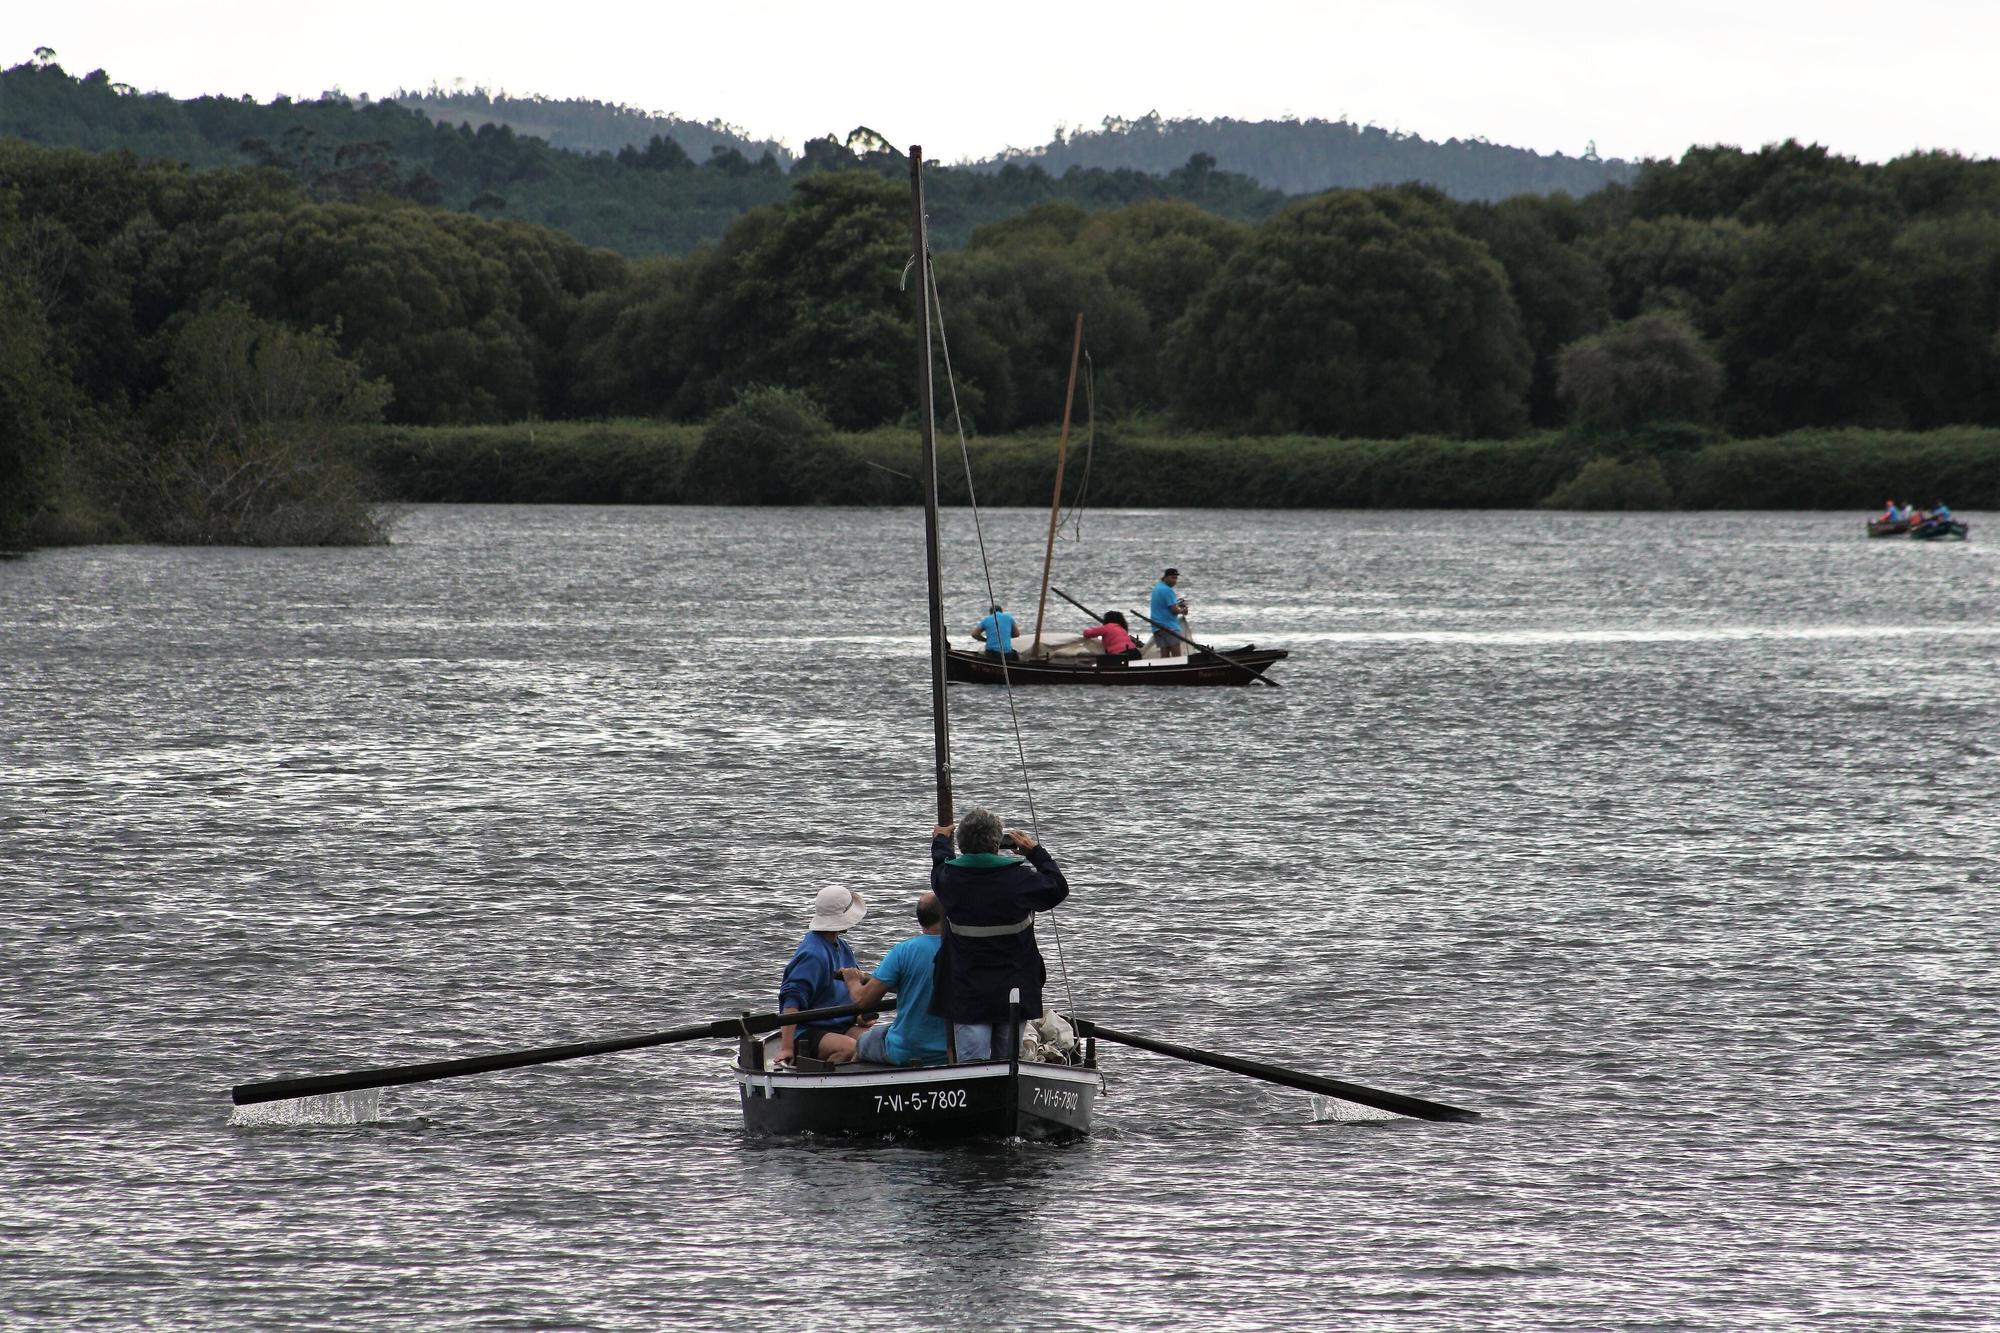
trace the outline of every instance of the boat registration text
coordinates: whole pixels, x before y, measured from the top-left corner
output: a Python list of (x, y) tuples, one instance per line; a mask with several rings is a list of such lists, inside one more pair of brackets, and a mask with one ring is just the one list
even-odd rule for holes
[(965, 1088), (946, 1088), (885, 1095), (877, 1093), (874, 1098), (876, 1114), (885, 1112), (900, 1114), (965, 1108), (968, 1104), (968, 1094)]

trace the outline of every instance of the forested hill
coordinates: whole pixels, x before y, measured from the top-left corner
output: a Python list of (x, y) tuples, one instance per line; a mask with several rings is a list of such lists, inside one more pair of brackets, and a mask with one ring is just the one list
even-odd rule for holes
[(628, 147), (643, 149), (655, 136), (671, 140), (698, 163), (719, 152), (735, 151), (754, 161), (768, 153), (789, 169), (795, 154), (777, 140), (756, 139), (742, 129), (717, 120), (697, 122), (674, 115), (648, 112), (624, 105), (577, 98), (516, 97), (479, 88), (446, 90), (435, 86), (422, 91), (400, 90), (386, 100), (419, 110), (444, 125), (470, 124), (475, 130), (486, 124), (505, 125), (518, 134), (543, 139), (553, 147), (585, 153), (616, 153)]
[(1587, 194), (1613, 183), (1630, 183), (1637, 166), (1618, 159), (1603, 160), (1590, 149), (1583, 156), (1548, 155), (1473, 139), (1432, 142), (1418, 136), (1340, 120), (1267, 121), (1163, 119), (1155, 112), (1135, 120), (1107, 118), (1100, 129), (1063, 132), (1041, 148), (1013, 151), (974, 165), (977, 169), (997, 170), (1006, 165), (1038, 165), (1057, 176), (1074, 167), (1158, 172), (1173, 169), (1199, 153), (1213, 158), (1220, 169), (1248, 176), (1267, 187), (1292, 195), (1417, 181), (1458, 199), (1493, 201), (1521, 194)]
[[(785, 201), (800, 175), (859, 167), (894, 176), (908, 171), (903, 156), (868, 130), (811, 141), (789, 171), (772, 151), (752, 159), (739, 149), (718, 146), (698, 162), (676, 139), (655, 135), (643, 147), (590, 153), (565, 150), (501, 124), (439, 124), (428, 113), (390, 101), (359, 103), (334, 92), (310, 101), (209, 97), (182, 100), (116, 83), (103, 70), (74, 78), (47, 53), (0, 73), (0, 135), (47, 146), (131, 153), (197, 167), (264, 166), (286, 172), (315, 203), (343, 203), (383, 197), (543, 225), (628, 256), (680, 255), (721, 239), (734, 221), (755, 208)], [(1089, 168), (1052, 176), (1038, 166), (1009, 166), (992, 173), (941, 168), (930, 179), (933, 237), (942, 248), (961, 246), (977, 226), (1006, 220), (1044, 203), (1068, 203), (1090, 211), (1160, 200), (1187, 202), (1226, 219), (1256, 222), (1283, 206), (1286, 196), (1199, 158), (1163, 174)]]

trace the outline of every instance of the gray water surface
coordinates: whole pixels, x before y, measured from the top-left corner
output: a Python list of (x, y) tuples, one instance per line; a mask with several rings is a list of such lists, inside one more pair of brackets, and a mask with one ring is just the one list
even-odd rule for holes
[[(1073, 1147), (761, 1142), (744, 1137), (720, 1042), (385, 1091), (364, 1124), (232, 1125), (231, 1083), (646, 1031), (767, 1007), (817, 886), (852, 884), (876, 906), (853, 938), (865, 961), (908, 932), (932, 820), (920, 519), (915, 511), (419, 507), (382, 550), (58, 550), (0, 565), (0, 1325), (59, 1328), (2000, 1328), (2000, 545), (1987, 515), (1960, 546), (1865, 541), (1859, 516), (1097, 512), (1058, 547), (1056, 583), (1097, 607), (1138, 608), (1161, 565), (1179, 565), (1202, 639), (1291, 648), (1276, 690), (951, 691), (958, 794), (1037, 825), (1076, 888), (1043, 937), (1063, 1004), (1116, 1026), (1482, 1109), (1477, 1125), (1321, 1123), (1308, 1096), (1109, 1046), (1098, 1135)], [(982, 520), (1000, 598), (1032, 625), (1044, 517), (1004, 510)], [(985, 600), (970, 515), (947, 514), (948, 602), (962, 640)]]

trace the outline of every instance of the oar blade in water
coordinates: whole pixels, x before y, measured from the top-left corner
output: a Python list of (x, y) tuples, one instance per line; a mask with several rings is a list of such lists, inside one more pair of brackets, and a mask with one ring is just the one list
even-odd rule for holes
[(1079, 1035), (1102, 1039), (1182, 1060), (1412, 1118), (1436, 1121), (1473, 1121), (1481, 1118), (1478, 1112), (1358, 1084), (1110, 1029), (1091, 1020), (1071, 1019)]
[(232, 1107), (230, 1126), (249, 1128), (356, 1125), (373, 1123), (379, 1119), (380, 1089), (371, 1089), (274, 1100)]

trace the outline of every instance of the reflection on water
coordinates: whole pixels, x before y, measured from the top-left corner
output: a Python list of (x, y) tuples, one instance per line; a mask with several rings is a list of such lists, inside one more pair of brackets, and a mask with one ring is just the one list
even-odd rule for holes
[[(10, 1102), (0, 1129), (0, 1324), (59, 1327), (816, 1327), (1285, 1328), (1333, 1319), (1404, 1329), (1980, 1325), (2000, 1303), (1989, 1251), (2000, 1226), (2000, 1076), (1989, 887), (2000, 880), (2000, 563), (1979, 540), (1943, 550), (1867, 542), (1849, 515), (1091, 514), (1088, 544), (1059, 547), (1058, 582), (1091, 605), (1137, 607), (1162, 566), (1178, 565), (1204, 637), (1294, 648), (1276, 689), (1022, 693), (1029, 788), (998, 691), (953, 690), (957, 791), (1040, 828), (1076, 887), (1052, 925), (1077, 1008), (1123, 1029), (1485, 1110), (1479, 1124), (1342, 1123), (1310, 1096), (1111, 1048), (1097, 1136), (1073, 1147), (756, 1142), (742, 1136), (725, 1043), (698, 1043), (272, 1109), (297, 1124), (231, 1118), (230, 1084), (619, 1035), (766, 1008), (816, 887), (847, 882), (880, 903), (854, 941), (871, 961), (898, 937), (926, 869), (929, 752), (919, 517), (914, 512), (422, 508), (388, 548), (354, 551), (100, 549), (44, 553), (0, 566), (0, 1015)], [(1033, 601), (1045, 515), (988, 514), (1002, 599)], [(963, 640), (984, 595), (964, 514), (947, 514), (949, 602)]]

